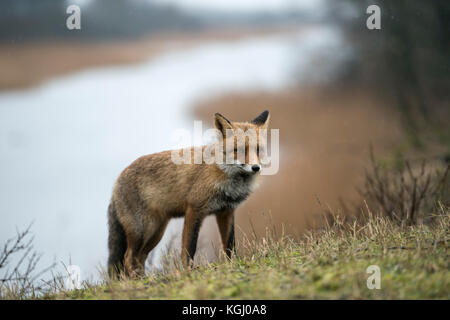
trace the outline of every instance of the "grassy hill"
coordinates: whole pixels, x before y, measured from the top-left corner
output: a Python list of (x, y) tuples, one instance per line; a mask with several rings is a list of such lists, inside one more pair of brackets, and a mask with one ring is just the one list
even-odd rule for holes
[[(449, 251), (450, 243), (450, 210), (441, 208), (440, 213), (436, 215), (432, 224), (407, 227), (401, 227), (384, 218), (370, 216), (363, 222), (342, 223), (337, 217), (332, 225), (319, 231), (306, 235), (303, 241), (297, 242), (285, 237), (275, 238), (269, 234), (263, 239), (247, 238), (241, 244), (242, 249), (238, 257), (209, 264), (204, 264), (190, 270), (173, 267), (162, 273), (151, 275), (145, 279), (116, 281), (94, 286), (86, 284), (84, 289), (72, 291), (63, 291), (56, 295), (49, 295), (45, 298), (68, 299), (317, 299), (450, 299)], [(379, 266), (381, 274), (381, 289), (367, 289), (367, 280), (370, 274), (365, 271), (371, 265)]]

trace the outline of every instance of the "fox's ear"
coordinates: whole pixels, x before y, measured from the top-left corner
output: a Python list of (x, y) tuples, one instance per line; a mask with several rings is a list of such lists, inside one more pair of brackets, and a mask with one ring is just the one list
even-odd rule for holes
[(270, 117), (269, 111), (267, 110), (266, 110), (263, 112), (257, 117), (251, 121), (252, 123), (257, 125), (263, 128), (267, 128), (269, 123)]
[(224, 137), (226, 134), (226, 130), (229, 129), (229, 130), (233, 129), (231, 122), (219, 113), (216, 113), (215, 116), (215, 126), (222, 134)]

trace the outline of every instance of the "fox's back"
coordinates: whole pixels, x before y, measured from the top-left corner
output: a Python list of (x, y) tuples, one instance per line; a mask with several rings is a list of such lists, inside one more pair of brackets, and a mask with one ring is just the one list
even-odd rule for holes
[(190, 187), (188, 181), (194, 177), (195, 172), (191, 170), (184, 170), (179, 166), (175, 165), (171, 160), (169, 151), (166, 151), (140, 157), (125, 168), (118, 178), (115, 185), (113, 195), (113, 199), (118, 206), (124, 205), (133, 212), (138, 212), (144, 209), (163, 214), (170, 213), (177, 215), (178, 210), (181, 215), (184, 210), (185, 205), (183, 197), (188, 191)]
[(131, 164), (122, 172), (117, 180), (114, 188), (113, 197), (114, 201), (119, 205), (124, 205), (133, 212), (138, 212), (145, 208), (146, 211), (157, 212), (163, 215), (175, 216), (180, 216), (184, 214), (188, 203), (200, 206), (206, 205), (208, 201), (215, 193), (226, 180), (226, 175), (214, 164), (175, 164), (171, 158), (171, 151), (166, 151), (140, 157)]

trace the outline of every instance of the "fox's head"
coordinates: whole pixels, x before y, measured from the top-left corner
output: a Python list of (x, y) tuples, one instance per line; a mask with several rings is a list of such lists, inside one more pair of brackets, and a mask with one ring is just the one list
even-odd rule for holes
[(218, 131), (219, 138), (223, 143), (223, 153), (219, 155), (223, 159), (222, 163), (218, 164), (221, 169), (229, 175), (240, 174), (254, 175), (259, 173), (262, 169), (261, 162), (261, 157), (265, 155), (267, 142), (267, 130), (270, 118), (268, 110), (266, 110), (250, 122), (231, 122), (219, 113), (215, 113), (215, 126)]

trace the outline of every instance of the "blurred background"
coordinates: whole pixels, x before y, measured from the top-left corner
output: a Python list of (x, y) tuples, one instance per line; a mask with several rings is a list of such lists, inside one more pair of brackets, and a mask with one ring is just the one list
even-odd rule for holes
[[(450, 2), (443, 0), (428, 1), (286, 0), (217, 0), (213, 1), (191, 0), (2, 0), (0, 4), (0, 237), (0, 244), (14, 236), (16, 228), (21, 230), (33, 222), (34, 248), (43, 255), (40, 263), (45, 266), (53, 262), (80, 265), (83, 278), (98, 277), (97, 269), (105, 266), (107, 257), (107, 227), (106, 212), (114, 181), (123, 169), (138, 156), (173, 148), (172, 133), (179, 128), (193, 130), (193, 120), (204, 120), (204, 129), (213, 126), (213, 114), (218, 111), (233, 121), (250, 120), (267, 108), (271, 111), (271, 127), (280, 129), (280, 169), (277, 175), (262, 177), (261, 186), (237, 212), (238, 239), (249, 233), (263, 236), (268, 228), (297, 237), (322, 225), (331, 209), (345, 215), (352, 215), (362, 200), (357, 188), (363, 183), (364, 170), (369, 164), (369, 145), (385, 166), (396, 168), (405, 160), (425, 159), (437, 167), (450, 161), (449, 99), (450, 63)], [(216, 259), (219, 238), (214, 220), (207, 220), (201, 230), (199, 247), (208, 260)], [(149, 266), (157, 266), (167, 245), (178, 246), (182, 219), (172, 221), (161, 243), (151, 255)], [(381, 30), (369, 30), (366, 25), (368, 5), (381, 7)], [(78, 5), (81, 10), (81, 30), (69, 30), (66, 25), (69, 5)]]

